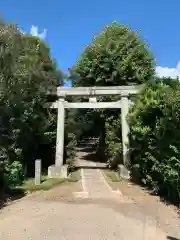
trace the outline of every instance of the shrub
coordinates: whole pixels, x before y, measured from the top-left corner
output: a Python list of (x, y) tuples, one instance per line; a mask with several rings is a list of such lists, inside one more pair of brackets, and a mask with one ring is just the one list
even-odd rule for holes
[(15, 161), (13, 163), (5, 165), (4, 172), (4, 180), (5, 186), (7, 186), (11, 188), (13, 188), (22, 184), (24, 179), (24, 175), (23, 171), (22, 164), (19, 163), (21, 162)]
[(65, 156), (66, 162), (68, 165), (69, 170), (70, 172), (74, 170), (75, 166), (76, 149), (76, 147), (77, 143), (75, 134), (71, 133), (67, 133), (67, 136), (65, 140)]
[(179, 193), (180, 189), (179, 185), (178, 185), (180, 177), (180, 99), (180, 85), (176, 83), (176, 87), (161, 83), (156, 83), (155, 85), (146, 87), (143, 91), (137, 98), (136, 102), (129, 115), (129, 121), (131, 130), (130, 134), (131, 154), (131, 165), (138, 164), (142, 182), (153, 189), (154, 192), (163, 195), (172, 201), (176, 201), (180, 199)]
[(122, 152), (121, 133), (121, 125), (120, 116), (116, 119), (115, 119), (112, 117), (111, 117), (106, 120), (105, 127), (105, 154), (107, 158), (107, 162), (109, 167), (113, 168), (117, 168), (117, 165), (121, 163), (122, 157)]

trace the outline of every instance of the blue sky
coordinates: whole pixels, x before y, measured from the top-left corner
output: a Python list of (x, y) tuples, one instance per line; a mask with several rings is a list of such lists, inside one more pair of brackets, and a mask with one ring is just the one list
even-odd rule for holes
[(157, 65), (157, 74), (167, 76), (180, 76), (180, 64), (178, 64), (180, 60), (180, 30), (179, 26), (180, 18), (180, 0), (153, 0), (149, 1), (139, 0), (93, 0), (89, 1), (77, 0), (68, 0), (64, 1), (53, 0), (49, 1), (35, 0), (28, 1), (20, 0), (7, 0), (5, 1), (1, 0), (0, 10), (5, 20), (17, 23), (22, 31), (30, 32), (34, 35), (39, 35), (47, 41), (51, 48), (52, 55), (57, 61), (60, 68), (66, 72), (68, 68), (73, 66), (86, 45), (91, 42), (92, 35), (98, 33), (105, 25), (110, 23), (115, 20), (130, 26), (134, 30), (139, 30), (143, 39), (147, 41), (155, 57)]

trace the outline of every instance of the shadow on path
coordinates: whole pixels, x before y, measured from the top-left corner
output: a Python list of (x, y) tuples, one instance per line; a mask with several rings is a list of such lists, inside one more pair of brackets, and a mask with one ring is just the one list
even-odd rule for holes
[(100, 160), (96, 152), (98, 144), (96, 140), (90, 140), (88, 141), (79, 143), (79, 145), (76, 150), (77, 150), (77, 157), (80, 161), (81, 162), (83, 161), (84, 163), (87, 162), (87, 166), (89, 166), (88, 162), (100, 163), (104, 166), (101, 168), (106, 168), (106, 164), (104, 160), (102, 162), (101, 158)]
[(167, 236), (167, 240), (180, 240), (180, 239), (169, 236)]
[(102, 169), (107, 169), (107, 166), (98, 166), (100, 165), (95, 166), (91, 166), (83, 165), (84, 164), (80, 165), (80, 164), (74, 168), (77, 170), (82, 168), (83, 169), (99, 169), (104, 170)]
[(6, 206), (7, 206), (8, 203), (14, 201), (15, 201), (22, 198), (26, 195), (24, 191), (22, 190), (24, 189), (18, 188), (13, 188), (15, 189), (11, 189), (4, 193), (3, 191), (0, 191), (0, 209), (1, 209)]

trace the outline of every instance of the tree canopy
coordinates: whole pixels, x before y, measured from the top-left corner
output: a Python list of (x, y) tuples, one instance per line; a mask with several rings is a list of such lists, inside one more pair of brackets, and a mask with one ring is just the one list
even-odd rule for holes
[(73, 85), (80, 86), (92, 86), (96, 85), (101, 86), (126, 85), (141, 84), (149, 80), (154, 74), (154, 62), (153, 57), (149, 51), (147, 44), (139, 37), (138, 33), (132, 31), (126, 26), (121, 25), (116, 22), (106, 26), (100, 34), (94, 37), (92, 43), (87, 46), (81, 55), (75, 67), (71, 69), (73, 81)]

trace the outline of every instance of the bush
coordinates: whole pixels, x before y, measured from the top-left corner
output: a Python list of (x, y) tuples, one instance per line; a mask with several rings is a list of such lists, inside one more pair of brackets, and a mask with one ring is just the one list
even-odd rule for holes
[(162, 195), (175, 202), (180, 199), (179, 191), (180, 191), (179, 181), (180, 177), (180, 99), (180, 84), (175, 84), (176, 87), (161, 83), (155, 83), (157, 84), (145, 88), (141, 94), (137, 98), (136, 102), (129, 115), (129, 121), (131, 130), (130, 134), (131, 154), (131, 165), (138, 164), (141, 178), (141, 181), (146, 185), (152, 188), (154, 192)]
[(109, 167), (113, 168), (117, 168), (118, 164), (120, 164), (122, 159), (122, 152), (121, 133), (121, 125), (120, 116), (116, 119), (115, 119), (112, 117), (111, 117), (106, 120), (105, 127), (105, 154), (107, 158), (107, 162)]
[(3, 178), (4, 186), (6, 187), (13, 188), (22, 184), (24, 179), (24, 174), (22, 164), (21, 165), (18, 161), (14, 161), (14, 162), (10, 164), (6, 164), (4, 168), (3, 174)]
[(75, 134), (71, 133), (67, 133), (67, 135), (65, 139), (65, 156), (66, 162), (68, 165), (69, 171), (72, 172), (74, 170), (75, 166), (76, 149), (77, 143)]

